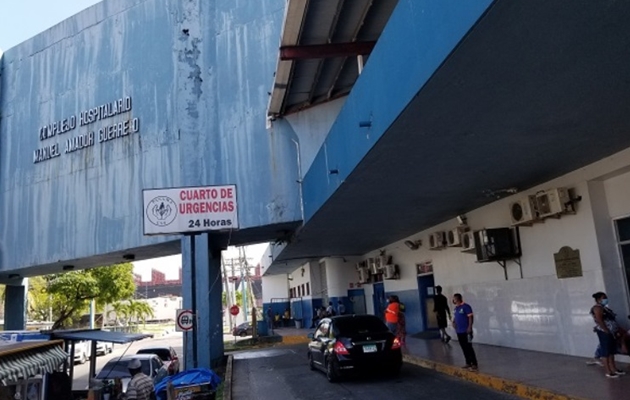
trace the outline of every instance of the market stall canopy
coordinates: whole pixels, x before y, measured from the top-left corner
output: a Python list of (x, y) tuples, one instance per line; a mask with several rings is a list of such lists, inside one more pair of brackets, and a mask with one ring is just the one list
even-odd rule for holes
[(153, 334), (138, 334), (112, 331), (92, 330), (84, 330), (80, 331), (68, 331), (52, 332), (51, 335), (53, 339), (63, 339), (69, 341), (93, 341), (110, 342), (118, 344), (123, 344), (141, 340), (147, 338), (153, 337)]
[(63, 340), (51, 341), (23, 342), (0, 346), (0, 384), (5, 385), (39, 374), (49, 373), (52, 372), (67, 359), (68, 355), (63, 349)]

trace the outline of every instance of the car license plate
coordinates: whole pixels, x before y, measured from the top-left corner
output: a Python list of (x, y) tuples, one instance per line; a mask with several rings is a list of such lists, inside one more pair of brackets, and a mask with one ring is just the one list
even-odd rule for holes
[(377, 352), (377, 346), (375, 345), (364, 345), (363, 348), (363, 352), (366, 353), (370, 353)]

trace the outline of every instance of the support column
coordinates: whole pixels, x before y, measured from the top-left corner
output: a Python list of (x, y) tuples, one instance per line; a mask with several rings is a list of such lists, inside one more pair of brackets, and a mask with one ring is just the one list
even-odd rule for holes
[[(211, 242), (208, 234), (196, 236), (195, 248), (196, 258), (196, 295), (197, 317), (196, 321), (197, 331), (197, 366), (201, 368), (214, 368), (222, 363), (224, 354), (223, 337), (222, 295), (221, 266), (221, 248)], [(191, 237), (183, 237), (182, 241), (183, 307), (189, 309), (192, 305), (191, 280), (192, 276), (190, 251)], [(193, 336), (191, 331), (186, 334), (184, 354), (186, 368), (193, 368)]]
[(5, 316), (4, 330), (26, 330), (27, 312), (27, 303), (28, 283), (28, 279), (24, 279), (18, 284), (10, 285), (6, 285), (5, 292), (5, 302), (4, 306)]

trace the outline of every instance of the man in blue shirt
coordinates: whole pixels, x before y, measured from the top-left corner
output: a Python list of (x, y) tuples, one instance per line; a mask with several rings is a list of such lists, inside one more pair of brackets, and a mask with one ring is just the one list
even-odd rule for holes
[(463, 368), (477, 371), (478, 365), (475, 352), (472, 346), (473, 330), (473, 323), (474, 319), (472, 307), (464, 302), (461, 294), (455, 293), (452, 300), (455, 305), (454, 312), (453, 325), (457, 334), (458, 339), (466, 360), (466, 364)]

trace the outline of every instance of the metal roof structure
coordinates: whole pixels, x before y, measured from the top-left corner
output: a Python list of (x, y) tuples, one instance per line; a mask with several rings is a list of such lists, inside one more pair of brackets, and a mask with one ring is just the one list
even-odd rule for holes
[(96, 330), (83, 330), (79, 331), (68, 331), (52, 332), (51, 336), (56, 339), (62, 339), (70, 341), (95, 341), (110, 342), (119, 344), (123, 344), (153, 337), (151, 334), (136, 334), (120, 332)]
[(278, 63), (268, 109), (268, 117), (275, 118), (347, 95), (350, 91), (359, 75), (362, 68), (397, 4), (399, 0), (330, 0), (324, 1), (288, 0), (281, 40)]

